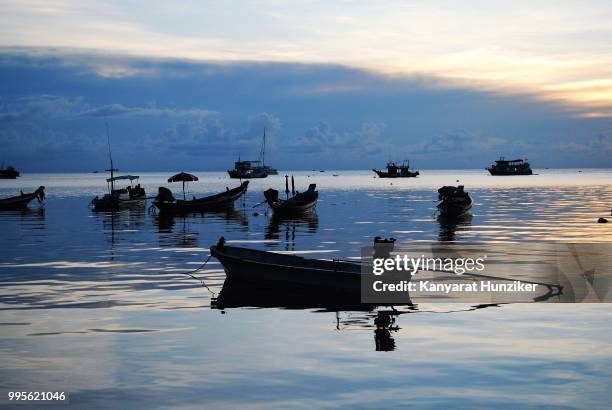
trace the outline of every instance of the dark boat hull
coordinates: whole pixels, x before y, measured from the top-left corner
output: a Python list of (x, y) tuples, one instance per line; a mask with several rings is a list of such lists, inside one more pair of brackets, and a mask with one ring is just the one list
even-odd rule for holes
[(377, 174), (379, 178), (405, 178), (416, 177), (421, 174), (418, 172), (420, 171), (416, 171), (412, 172), (412, 171), (406, 173), (400, 174), (399, 173), (391, 174), (389, 172), (378, 170), (373, 169), (373, 171)]
[(492, 168), (488, 168), (489, 173), (493, 176), (509, 176), (528, 175), (532, 175), (533, 173), (531, 169), (514, 171), (496, 170)]
[(264, 171), (250, 172), (242, 172), (235, 170), (228, 170), (228, 173), (231, 179), (258, 179), (265, 178), (269, 175), (268, 173)]
[(0, 170), (0, 179), (15, 179), (20, 176), (20, 173), (18, 171), (14, 171)]
[(101, 212), (116, 211), (123, 209), (133, 208), (140, 207), (144, 206), (146, 200), (146, 196), (144, 195), (135, 198), (122, 200), (122, 199), (105, 200), (104, 198), (96, 198), (92, 200), (93, 210), (97, 212)]
[(266, 283), (296, 289), (303, 289), (351, 292), (359, 292), (361, 288), (361, 264), (337, 261), (311, 260), (292, 255), (284, 255), (250, 249), (226, 246), (211, 246), (211, 255), (220, 261), (224, 268), (228, 279), (245, 282)]
[(36, 198), (37, 194), (33, 193), (1, 199), (0, 200), (0, 210), (21, 210), (26, 209), (28, 205), (32, 200)]
[(472, 205), (472, 201), (470, 198), (468, 201), (454, 202), (445, 201), (441, 201), (437, 206), (439, 211), (442, 216), (451, 217), (458, 217), (463, 215), (467, 213), (471, 209)]
[(246, 193), (249, 182), (245, 181), (238, 187), (222, 193), (199, 199), (184, 201), (186, 200), (179, 200), (172, 202), (155, 201), (154, 204), (161, 212), (168, 213), (174, 213), (178, 214), (183, 213), (191, 213), (211, 211), (216, 211), (231, 208), (236, 200)]
[(286, 201), (279, 203), (275, 203), (269, 204), (273, 211), (276, 216), (282, 217), (286, 217), (297, 216), (312, 212), (318, 202), (316, 198), (312, 200), (307, 202), (293, 203), (289, 203), (289, 205)]

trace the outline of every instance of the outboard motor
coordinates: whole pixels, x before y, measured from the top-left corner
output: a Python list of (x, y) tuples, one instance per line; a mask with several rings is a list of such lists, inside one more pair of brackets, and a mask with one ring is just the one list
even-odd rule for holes
[(278, 191), (274, 189), (269, 189), (265, 191), (264, 192), (264, 196), (268, 204), (271, 204), (277, 202), (279, 197), (279, 191)]
[(45, 199), (45, 195), (44, 191), (45, 187), (43, 186), (39, 186), (39, 188), (35, 191), (37, 199), (39, 203), (43, 203)]
[(172, 202), (176, 201), (171, 191), (167, 188), (163, 187), (159, 187), (158, 190), (158, 194), (156, 198), (155, 197), (155, 201), (162, 202)]
[(394, 248), (394, 244), (396, 240), (395, 238), (382, 238), (378, 236), (374, 238), (374, 255), (373, 255), (375, 259), (386, 259), (390, 258), (390, 254)]

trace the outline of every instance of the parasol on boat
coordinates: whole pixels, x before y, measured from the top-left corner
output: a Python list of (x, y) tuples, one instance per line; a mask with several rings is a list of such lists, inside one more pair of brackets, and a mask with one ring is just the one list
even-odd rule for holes
[(181, 172), (169, 178), (168, 181), (169, 183), (174, 182), (182, 182), (183, 193), (184, 201), (185, 199), (185, 182), (189, 182), (198, 181), (198, 177), (189, 173)]

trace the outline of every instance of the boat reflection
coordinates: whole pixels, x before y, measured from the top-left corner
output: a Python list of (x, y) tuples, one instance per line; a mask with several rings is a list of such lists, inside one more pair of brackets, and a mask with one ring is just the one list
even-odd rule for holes
[(403, 306), (401, 312), (394, 307), (386, 308), (370, 304), (360, 303), (360, 292), (347, 293), (312, 291), (258, 285), (251, 282), (235, 281), (226, 280), (217, 298), (213, 298), (211, 308), (223, 310), (233, 308), (270, 308), (293, 309), (311, 309), (315, 312), (336, 312), (336, 330), (353, 329), (374, 330), (375, 351), (390, 351), (395, 350), (395, 342), (392, 336), (392, 332), (397, 332), (400, 328), (395, 323), (395, 317), (403, 313), (417, 310), (414, 305)]
[(125, 231), (141, 231), (144, 225), (146, 213), (143, 207), (135, 207), (133, 208), (128, 208), (117, 211), (105, 211), (93, 213), (94, 218), (101, 221), (104, 233), (110, 235), (110, 241), (113, 246), (119, 239), (119, 233)]
[(205, 221), (208, 219), (213, 219), (217, 221), (225, 221), (232, 224), (236, 224), (244, 227), (248, 227), (248, 218), (244, 211), (239, 211), (232, 207), (226, 209), (217, 211), (178, 213), (161, 213), (154, 216), (154, 223), (158, 228), (158, 232), (172, 232), (173, 229), (177, 220), (183, 221), (190, 220), (196, 221), (199, 220)]
[(314, 234), (318, 231), (319, 221), (318, 216), (316, 212), (311, 212), (298, 216), (288, 217), (278, 216), (274, 214), (270, 217), (268, 225), (265, 232), (265, 239), (276, 241), (284, 237), (285, 246), (285, 250), (295, 250), (296, 238), (298, 236), (302, 233)]
[(377, 316), (374, 320), (374, 324), (376, 328), (374, 332), (375, 336), (375, 351), (394, 351), (396, 347), (395, 341), (390, 332), (396, 332), (400, 329), (399, 326), (395, 325), (395, 319), (398, 314), (392, 314), (395, 312), (383, 311), (378, 311)]
[(0, 210), (0, 219), (9, 219), (27, 221), (45, 221), (45, 208), (41, 206), (37, 208), (27, 208), (16, 210)]
[(456, 240), (456, 232), (458, 229), (463, 230), (467, 230), (471, 224), (473, 218), (472, 213), (468, 212), (458, 216), (446, 215), (439, 214), (437, 217), (437, 220), (439, 224), (439, 233), (438, 237), (440, 242), (451, 242)]

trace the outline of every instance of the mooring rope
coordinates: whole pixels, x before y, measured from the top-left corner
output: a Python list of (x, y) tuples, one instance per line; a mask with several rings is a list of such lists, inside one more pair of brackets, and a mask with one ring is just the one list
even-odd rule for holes
[(185, 272), (173, 272), (180, 275), (185, 275), (190, 277), (200, 282), (202, 286), (206, 288), (212, 295), (213, 297), (217, 297), (216, 296), (215, 292), (212, 291), (204, 281), (203, 279), (199, 278), (194, 275), (193, 274), (203, 269), (207, 264), (213, 255), (211, 253), (202, 265), (201, 265), (197, 268), (193, 270)]

